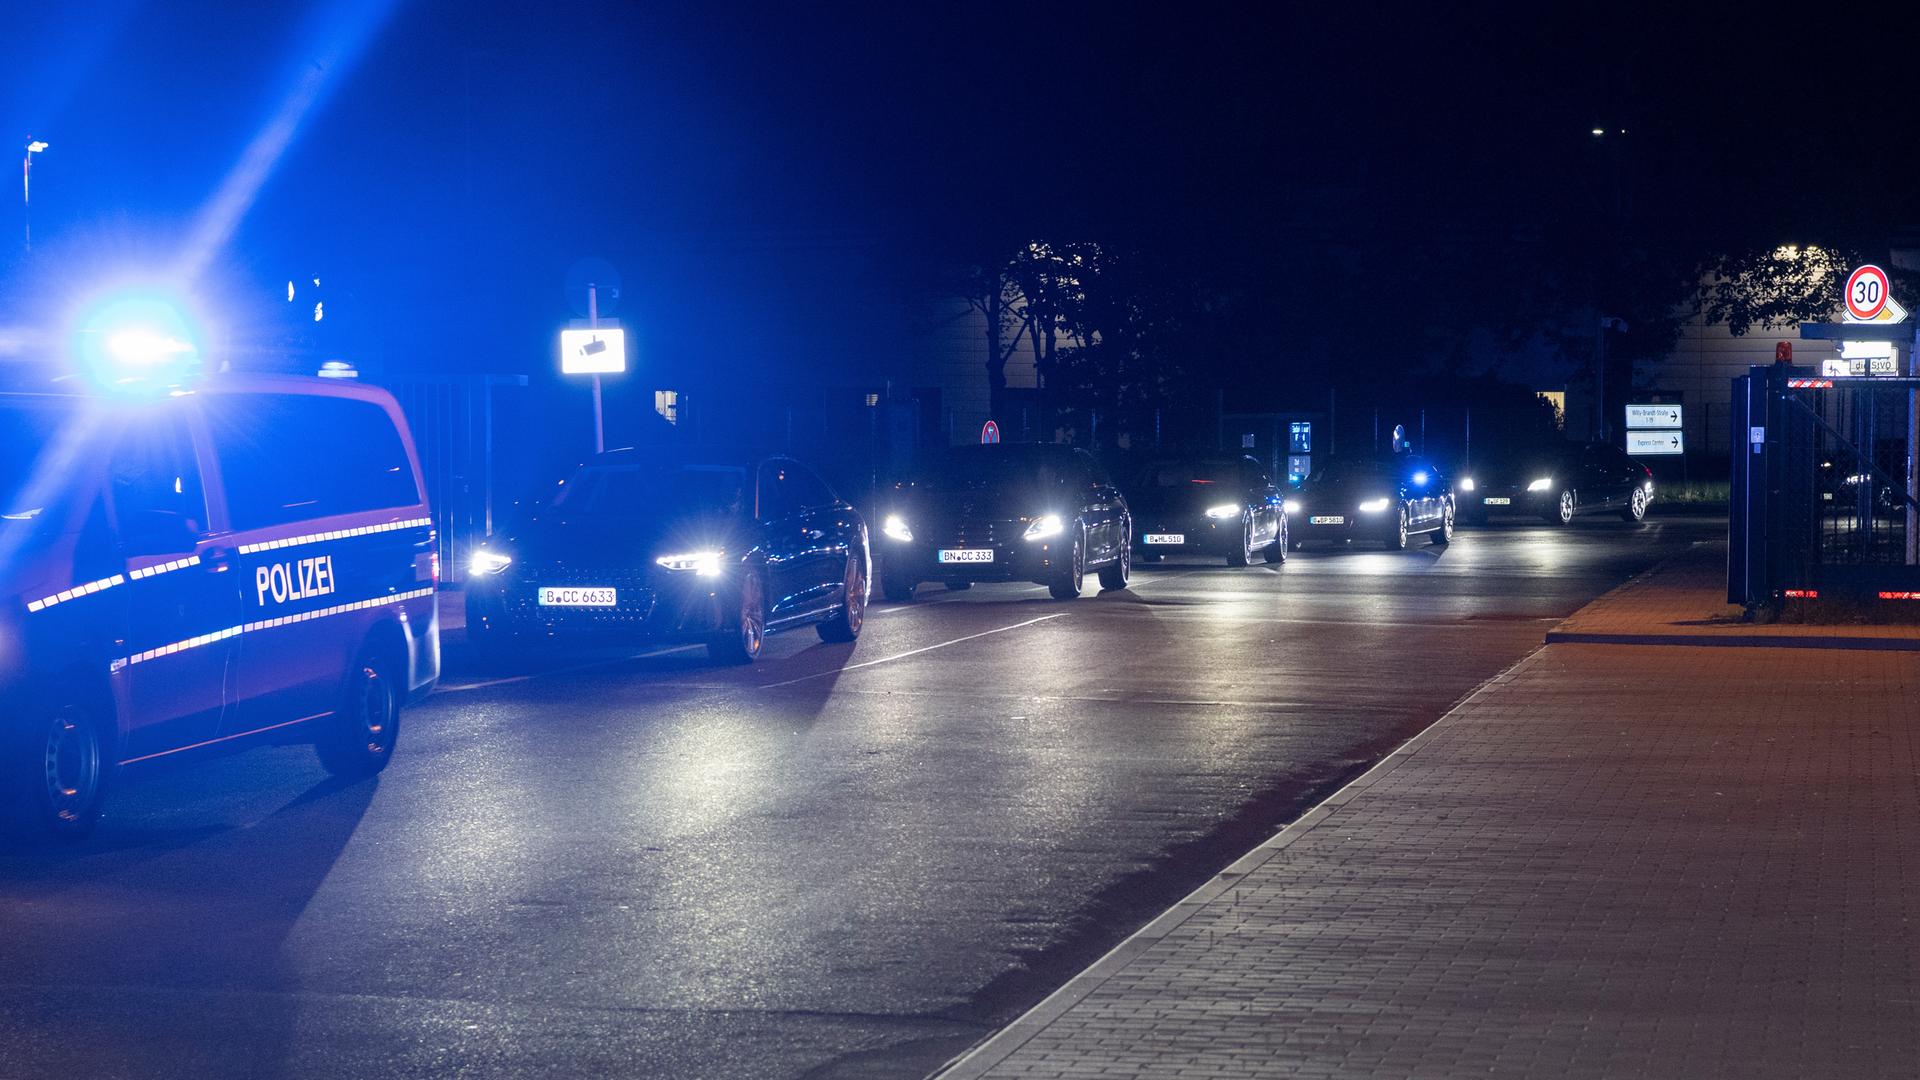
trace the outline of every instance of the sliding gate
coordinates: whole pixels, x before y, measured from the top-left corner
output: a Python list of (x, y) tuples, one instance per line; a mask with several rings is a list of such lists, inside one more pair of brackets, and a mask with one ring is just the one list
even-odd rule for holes
[(1813, 377), (1784, 365), (1754, 368), (1734, 381), (1734, 448), (1730, 508), (1729, 601), (1756, 611), (1775, 610), (1786, 599), (1920, 600), (1920, 440), (1919, 379), (1903, 377)]

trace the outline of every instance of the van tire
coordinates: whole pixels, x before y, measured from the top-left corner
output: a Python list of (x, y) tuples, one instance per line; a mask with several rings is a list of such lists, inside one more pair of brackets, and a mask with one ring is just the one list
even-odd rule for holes
[(112, 773), (112, 745), (105, 719), (79, 700), (36, 702), (30, 698), (22, 716), (6, 732), (0, 732), (0, 791), (6, 792), (0, 811), (0, 832), (11, 845), (28, 847), (78, 843), (88, 837), (97, 823)]
[(324, 768), (336, 776), (355, 778), (377, 775), (389, 764), (399, 735), (401, 707), (406, 693), (398, 678), (403, 666), (390, 652), (375, 642), (368, 644), (348, 670), (334, 714), (328, 720), (314, 747)]

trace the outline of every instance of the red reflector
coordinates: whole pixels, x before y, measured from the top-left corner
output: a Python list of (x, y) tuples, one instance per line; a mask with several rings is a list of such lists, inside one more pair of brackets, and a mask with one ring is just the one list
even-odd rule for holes
[(1784, 591), (1784, 597), (1792, 599), (1811, 599), (1818, 598), (1819, 594), (1817, 590), (1799, 590), (1792, 589)]
[(1801, 379), (1788, 379), (1788, 387), (1800, 389), (1811, 388), (1831, 388), (1835, 385), (1832, 379)]
[(1878, 593), (1879, 598), (1885, 600), (1920, 600), (1920, 592), (1896, 591), (1883, 591)]

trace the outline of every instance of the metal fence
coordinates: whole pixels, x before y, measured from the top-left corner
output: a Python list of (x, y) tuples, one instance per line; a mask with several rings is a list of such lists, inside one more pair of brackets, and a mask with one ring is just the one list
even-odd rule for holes
[(465, 577), (465, 557), (471, 547), (492, 530), (497, 510), (498, 479), (495, 468), (496, 416), (498, 394), (526, 387), (525, 376), (463, 375), (459, 376), (411, 376), (386, 381), (385, 386), (395, 396), (407, 418), (421, 462), (438, 539), (443, 580), (455, 584)]
[(1729, 600), (1752, 609), (1775, 608), (1786, 599), (1908, 599), (1920, 593), (1920, 413), (1920, 378), (1820, 378), (1779, 365), (1758, 368), (1735, 380), (1733, 444), (1745, 451), (1733, 454), (1729, 580)]

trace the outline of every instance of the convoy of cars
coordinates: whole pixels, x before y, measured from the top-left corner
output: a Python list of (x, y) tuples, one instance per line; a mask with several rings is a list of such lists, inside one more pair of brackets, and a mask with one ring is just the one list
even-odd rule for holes
[[(155, 393), (0, 393), (0, 829), (13, 840), (80, 839), (92, 828), (113, 779), (148, 763), (272, 742), (311, 742), (327, 770), (350, 776), (378, 773), (393, 756), (404, 706), (431, 691), (440, 675), (438, 537), (408, 425), (393, 398), (378, 388), (326, 379), (222, 375)], [(587, 460), (538, 507), (470, 552), (465, 588), (467, 642), (484, 659), (544, 646), (648, 641), (699, 642), (719, 662), (753, 662), (770, 632), (809, 624), (829, 643), (858, 638), (875, 579), (887, 600), (907, 604), (928, 581), (956, 590), (987, 582), (1037, 582), (1059, 601), (1080, 596), (1091, 573), (1107, 591), (1126, 588), (1134, 562), (1183, 555), (1277, 564), (1311, 540), (1405, 548), (1415, 536), (1449, 544), (1457, 520), (1515, 511), (1565, 525), (1584, 512), (1610, 511), (1638, 522), (1653, 496), (1651, 473), (1616, 448), (1598, 444), (1493, 460), (1454, 478), (1412, 454), (1327, 459), (1295, 492), (1283, 492), (1254, 458), (1225, 453), (1158, 454), (1113, 477), (1091, 453), (1063, 445), (998, 443), (941, 450), (858, 511), (807, 464), (783, 455), (682, 456), (619, 449)]]

